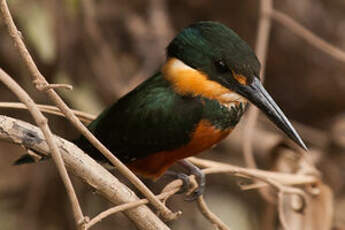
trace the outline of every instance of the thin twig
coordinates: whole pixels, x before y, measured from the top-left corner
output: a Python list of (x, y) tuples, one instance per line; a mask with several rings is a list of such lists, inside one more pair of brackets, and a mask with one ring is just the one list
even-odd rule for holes
[(281, 184), (286, 185), (295, 185), (312, 184), (316, 183), (320, 180), (313, 176), (298, 174), (291, 174), (278, 172), (274, 172), (257, 169), (244, 168), (224, 163), (217, 162), (209, 160), (193, 157), (189, 157), (188, 160), (197, 166), (202, 168), (206, 168), (204, 173), (208, 174), (215, 173), (236, 172), (240, 173), (243, 172), (250, 175), (258, 176), (271, 179), (277, 181)]
[[(40, 104), (36, 104), (40, 111), (44, 113), (51, 114), (63, 117), (65, 117), (65, 115), (55, 106), (46, 105)], [(89, 123), (96, 118), (96, 116), (88, 113), (77, 110), (72, 110), (72, 111), (83, 123), (87, 124)], [(4, 108), (21, 109), (27, 110), (27, 108), (23, 103), (13, 102), (0, 102), (0, 108)]]
[(345, 51), (344, 51), (321, 38), (309, 30), (287, 15), (277, 10), (273, 10), (270, 15), (271, 15), (272, 20), (273, 19), (282, 25), (286, 27), (294, 33), (305, 40), (316, 48), (322, 51), (331, 56), (339, 61), (345, 62)]
[(285, 218), (284, 211), (284, 194), (283, 192), (279, 192), (278, 195), (278, 214), (281, 225), (284, 230), (289, 230), (289, 228), (287, 222)]
[[(285, 194), (294, 194), (298, 196), (301, 200), (303, 204), (301, 207), (306, 207), (307, 197), (303, 190), (297, 188), (286, 186), (277, 181), (262, 175), (251, 172), (252, 169), (240, 169), (236, 170), (229, 170), (228, 172), (236, 176), (242, 176), (249, 179), (255, 180), (259, 180), (266, 183), (270, 185), (277, 190), (278, 198), (278, 211), (279, 219), (284, 230), (289, 230), (288, 224), (287, 224), (283, 210), (283, 203), (284, 205), (283, 199)], [(223, 171), (220, 167), (216, 167), (218, 168), (208, 168), (203, 170), (205, 174), (209, 174), (211, 173)]]
[[(71, 110), (61, 98), (53, 89), (49, 89), (45, 91), (51, 99), (57, 106), (70, 122), (85, 136), (87, 140), (99, 150), (119, 171), (122, 174), (138, 189), (141, 193), (145, 195), (166, 220), (172, 220), (177, 218), (177, 213), (174, 213), (169, 209), (161, 202), (154, 195), (134, 173), (130, 170), (119, 160), (96, 138), (81, 122), (74, 114)], [(6, 0), (1, 0), (1, 10), (4, 21), (7, 26), (8, 31), (15, 44), (15, 46), (20, 54), (32, 77), (34, 81), (40, 81), (46, 85), (50, 85), (49, 84), (44, 77), (40, 72), (37, 67), (20, 36), (15, 24), (14, 23), (6, 2)]]
[(84, 216), (80, 207), (77, 196), (74, 189), (71, 181), (69, 177), (63, 161), (58, 148), (55, 142), (51, 131), (48, 125), (48, 121), (39, 110), (34, 102), (28, 94), (7, 74), (0, 68), (0, 79), (26, 106), (30, 112), (34, 119), (37, 124), (41, 129), (49, 146), (49, 148), (52, 154), (52, 157), (58, 169), (59, 173), (66, 188), (71, 203), (74, 216), (78, 228), (83, 229)]
[(62, 88), (64, 89), (73, 90), (73, 86), (68, 84), (50, 84), (46, 85), (43, 81), (43, 83), (38, 81), (33, 81), (34, 85), (35, 83), (36, 88), (40, 90), (40, 91), (44, 91), (50, 89), (55, 89)]
[(210, 210), (207, 206), (207, 205), (203, 197), (204, 196), (199, 196), (197, 200), (198, 206), (201, 212), (205, 217), (207, 219), (213, 224), (215, 225), (217, 229), (224, 230), (230, 230), (230, 228), (224, 224), (220, 218), (212, 212)]
[[(271, 20), (269, 16), (268, 16), (272, 10), (272, 0), (260, 0), (260, 13), (258, 33), (257, 37), (256, 46), (256, 53), (261, 64), (261, 70), (260, 74), (262, 83), (264, 81), (264, 77), (266, 62), (266, 57), (268, 44), (271, 25)], [(254, 158), (252, 142), (253, 142), (253, 138), (255, 126), (259, 115), (259, 111), (255, 106), (251, 106), (248, 112), (246, 123), (244, 127), (243, 146), (243, 152), (245, 160), (248, 167), (252, 168), (256, 168), (255, 158)]]
[(261, 81), (264, 81), (265, 77), (264, 75), (265, 71), (267, 55), (268, 46), (271, 27), (271, 20), (269, 16), (270, 14), (273, 9), (273, 5), (272, 0), (260, 0), (260, 17), (259, 21), (257, 38), (256, 42), (255, 51), (261, 64), (261, 70), (260, 75)]
[[(100, 222), (105, 218), (111, 215), (130, 209), (149, 203), (149, 199), (141, 199), (136, 201), (135, 201), (116, 206), (108, 209), (100, 213), (89, 221), (86, 225), (86, 229), (88, 229)], [(158, 199), (167, 199), (179, 191), (180, 190), (176, 188), (166, 192), (162, 192), (162, 193), (156, 196)]]

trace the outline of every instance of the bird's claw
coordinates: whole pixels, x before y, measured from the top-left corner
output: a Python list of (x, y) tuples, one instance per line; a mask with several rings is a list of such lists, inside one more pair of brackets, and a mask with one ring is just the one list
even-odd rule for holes
[(192, 201), (196, 200), (199, 196), (203, 195), (203, 194), (205, 190), (205, 184), (204, 186), (200, 186), (200, 185), (193, 191), (192, 192), (192, 193), (186, 196), (185, 201)]
[(165, 176), (168, 176), (173, 178), (174, 179), (178, 179), (182, 180), (182, 185), (177, 193), (178, 194), (180, 194), (188, 192), (191, 184), (190, 180), (188, 175), (184, 173), (180, 173), (172, 171), (167, 171), (165, 174)]
[[(190, 193), (191, 187), (191, 181), (188, 175), (184, 173), (176, 173), (176, 179), (181, 179), (183, 183), (180, 189), (177, 193), (178, 194), (188, 193), (187, 194), (185, 200), (188, 201), (192, 201), (196, 200), (199, 196), (203, 194), (205, 190), (205, 186), (204, 179), (198, 180), (198, 184), (196, 188), (192, 191)], [(204, 176), (201, 176), (201, 178), (204, 178)], [(196, 178), (199, 178), (196, 176), (195, 174)]]
[[(197, 167), (193, 164), (186, 160), (182, 160), (178, 162), (184, 167), (189, 170), (192, 175), (194, 175), (197, 182), (198, 186), (193, 192), (184, 199), (187, 201), (193, 201), (195, 200), (204, 193), (206, 185), (206, 178), (204, 173)], [(189, 183), (190, 185), (190, 180)]]
[(200, 174), (194, 174), (197, 182), (197, 187), (192, 191), (191, 192), (191, 187), (192, 183), (188, 175), (184, 173), (179, 173), (171, 171), (167, 171), (165, 176), (170, 176), (174, 178), (174, 179), (178, 179), (182, 180), (182, 185), (177, 193), (178, 194), (187, 193), (185, 200), (188, 201), (192, 201), (196, 200), (199, 196), (203, 194), (205, 190), (205, 178), (204, 174), (198, 175)]
[(191, 184), (190, 179), (188, 175), (184, 173), (177, 173), (176, 177), (177, 179), (181, 179), (183, 183), (180, 189), (177, 193), (178, 194), (180, 194), (185, 193), (189, 191), (189, 188)]
[(180, 189), (177, 193), (179, 194), (183, 193), (187, 193), (185, 200), (188, 201), (193, 201), (195, 200), (204, 193), (206, 185), (206, 181), (205, 174), (197, 167), (191, 163), (185, 160), (182, 160), (178, 162), (191, 173), (190, 174), (194, 175), (197, 183), (197, 188), (196, 188), (188, 194), (191, 189), (191, 184), (192, 184), (188, 175), (184, 173), (179, 173), (172, 171), (167, 171), (165, 175), (168, 176), (174, 177), (176, 179), (181, 179), (183, 183)]

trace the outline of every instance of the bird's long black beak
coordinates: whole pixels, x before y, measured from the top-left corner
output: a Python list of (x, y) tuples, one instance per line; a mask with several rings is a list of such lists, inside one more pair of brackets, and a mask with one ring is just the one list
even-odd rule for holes
[(254, 80), (248, 85), (241, 85), (236, 91), (240, 94), (246, 98), (256, 106), (276, 125), (291, 139), (301, 147), (307, 151), (307, 147), (306, 146), (294, 128), (279, 107), (265, 89), (262, 85), (258, 78), (254, 77)]

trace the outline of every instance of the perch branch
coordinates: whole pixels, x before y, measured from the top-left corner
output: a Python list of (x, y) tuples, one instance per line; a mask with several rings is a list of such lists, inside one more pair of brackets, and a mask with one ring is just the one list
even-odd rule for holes
[(52, 155), (52, 157), (57, 167), (59, 173), (66, 188), (71, 203), (74, 216), (78, 228), (83, 229), (82, 225), (84, 224), (84, 216), (78, 201), (78, 199), (66, 169), (58, 148), (55, 142), (51, 131), (48, 125), (48, 120), (43, 115), (37, 107), (35, 103), (27, 93), (7, 74), (0, 68), (0, 81), (8, 87), (25, 105), (31, 114), (35, 121), (42, 131), (46, 140)]
[[(117, 205), (138, 201), (138, 197), (126, 186), (117, 179), (108, 171), (101, 166), (95, 161), (72, 143), (60, 137), (54, 136), (58, 148), (67, 168), (75, 175), (79, 177), (91, 186), (98, 192), (111, 202)], [(26, 122), (11, 118), (6, 116), (0, 115), (0, 140), (5, 141), (26, 147), (43, 154), (49, 155), (50, 151), (48, 146), (40, 129)], [(134, 223), (139, 230), (153, 230), (158, 229), (167, 230), (169, 229), (146, 205), (140, 205), (142, 206), (123, 211)]]

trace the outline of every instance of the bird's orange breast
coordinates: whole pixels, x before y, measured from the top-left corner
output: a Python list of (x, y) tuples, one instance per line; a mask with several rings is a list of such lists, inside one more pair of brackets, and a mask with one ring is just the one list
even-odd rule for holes
[(136, 173), (143, 176), (155, 179), (161, 176), (171, 165), (177, 161), (190, 156), (195, 155), (201, 152), (210, 148), (214, 145), (218, 143), (223, 139), (230, 133), (232, 129), (230, 128), (223, 130), (218, 129), (206, 120), (202, 120), (197, 126), (195, 130), (191, 135), (191, 138), (189, 143), (175, 150), (163, 151), (151, 154), (143, 158), (140, 158), (133, 162), (127, 165), (128, 167)]

